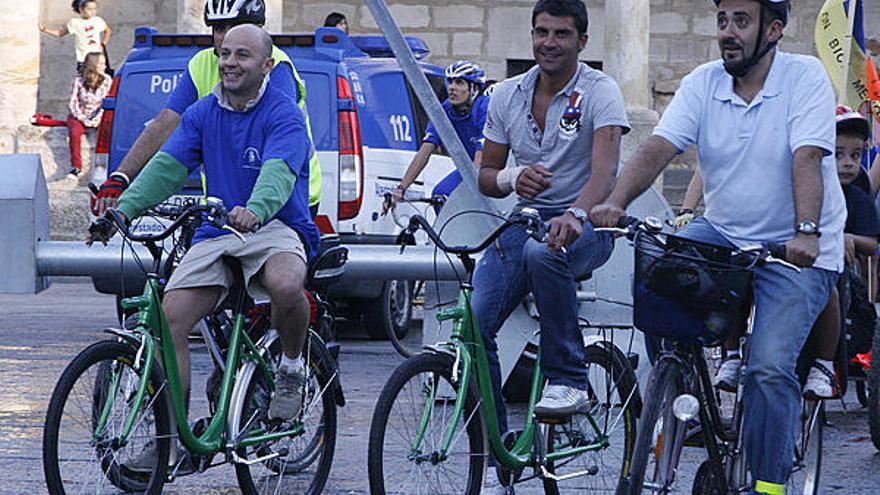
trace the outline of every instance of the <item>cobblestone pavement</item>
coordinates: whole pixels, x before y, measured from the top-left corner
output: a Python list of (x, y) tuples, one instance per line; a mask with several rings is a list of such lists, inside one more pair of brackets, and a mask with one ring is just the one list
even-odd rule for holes
[[(64, 367), (81, 348), (104, 337), (100, 329), (116, 324), (113, 297), (96, 294), (89, 284), (57, 284), (40, 295), (0, 295), (0, 486), (0, 494), (30, 494), (45, 493), (41, 462), (42, 425), (51, 390)], [(342, 336), (341, 371), (347, 403), (339, 412), (336, 454), (325, 494), (367, 494), (366, 469), (367, 443), (370, 419), (379, 391), (392, 371), (401, 361), (387, 342), (369, 342), (355, 329), (349, 329)], [(832, 425), (825, 433), (821, 493), (880, 494), (880, 459), (868, 438), (866, 414), (851, 394), (847, 399), (845, 412), (839, 401), (829, 404), (829, 419)], [(239, 492), (232, 467), (222, 466), (199, 475), (182, 478), (167, 486), (165, 492), (173, 494), (223, 494)], [(204, 379), (210, 365), (204, 346), (194, 343), (195, 391), (204, 390)], [(542, 493), (539, 484), (533, 481), (517, 489), (519, 494)], [(194, 395), (194, 416), (207, 408), (201, 392)]]

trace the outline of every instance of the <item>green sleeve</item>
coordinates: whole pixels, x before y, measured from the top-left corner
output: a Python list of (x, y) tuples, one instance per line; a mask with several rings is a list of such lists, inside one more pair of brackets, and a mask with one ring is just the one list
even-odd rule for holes
[(144, 170), (140, 173), (132, 184), (121, 196), (117, 208), (130, 220), (136, 217), (145, 210), (163, 201), (180, 190), (185, 183), (189, 173), (188, 169), (174, 157), (166, 152), (160, 151), (150, 160)]
[(247, 209), (255, 213), (263, 225), (274, 216), (288, 201), (293, 191), (297, 178), (284, 160), (278, 159), (272, 159), (266, 161), (262, 166), (251, 196), (246, 205)]

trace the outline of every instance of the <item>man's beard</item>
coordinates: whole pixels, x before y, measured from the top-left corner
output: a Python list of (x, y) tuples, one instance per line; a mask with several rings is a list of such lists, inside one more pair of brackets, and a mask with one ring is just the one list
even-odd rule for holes
[(739, 50), (742, 54), (742, 59), (737, 61), (725, 60), (723, 62), (724, 70), (733, 77), (742, 77), (747, 74), (753, 64), (750, 58), (746, 56), (746, 52), (745, 47), (741, 46), (738, 42), (732, 41), (722, 43), (720, 47), (722, 52), (726, 50)]
[(724, 61), (723, 65), (726, 72), (736, 78), (745, 76), (753, 66), (751, 59), (744, 58), (738, 61)]

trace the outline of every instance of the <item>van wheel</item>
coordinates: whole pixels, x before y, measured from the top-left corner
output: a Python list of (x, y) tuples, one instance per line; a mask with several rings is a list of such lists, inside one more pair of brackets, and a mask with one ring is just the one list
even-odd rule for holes
[(380, 296), (375, 299), (366, 301), (362, 307), (366, 332), (371, 339), (378, 340), (387, 340), (393, 331), (398, 340), (405, 338), (409, 331), (412, 314), (413, 283), (405, 280), (393, 280), (385, 283)]

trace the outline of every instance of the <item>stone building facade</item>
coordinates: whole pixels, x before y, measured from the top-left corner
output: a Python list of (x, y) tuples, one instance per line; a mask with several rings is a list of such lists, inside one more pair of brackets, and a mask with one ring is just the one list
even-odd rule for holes
[[(443, 65), (460, 58), (470, 58), (483, 63), (492, 79), (501, 79), (532, 58), (529, 31), (532, 0), (388, 0), (391, 11), (404, 33), (424, 38), (431, 50), (430, 62)], [(683, 76), (699, 64), (719, 56), (715, 35), (715, 16), (712, 2), (708, 0), (641, 0), (631, 4), (650, 9), (650, 51), (649, 82), (654, 100), (650, 106), (661, 112)], [(163, 31), (174, 31), (180, 25), (190, 31), (201, 26), (200, 0), (101, 0), (100, 13), (115, 30), (109, 53), (115, 66), (122, 61), (132, 42), (134, 28), (141, 25), (151, 25)], [(275, 0), (269, 7), (269, 12), (281, 10), (281, 30), (288, 32), (306, 32), (320, 25), (328, 12), (337, 11), (347, 15), (353, 34), (379, 34), (369, 10), (362, 0), (337, 0), (330, 2), (291, 0)], [(40, 39), (40, 64), (39, 109), (50, 113), (63, 114), (74, 64), (72, 40), (68, 37), (63, 40), (44, 35)], [(813, 53), (813, 30), (817, 13), (824, 0), (796, 0), (782, 46), (784, 50), (800, 53)], [(590, 39), (582, 59), (601, 63), (606, 57), (605, 4), (620, 0), (586, 0), (590, 16)], [(59, 26), (71, 16), (69, 0), (42, 0), (41, 16), (52, 26)], [(880, 37), (880, 2), (865, 2), (867, 33)], [(178, 10), (189, 7), (189, 14), (178, 15)]]
[[(581, 59), (599, 64), (621, 85), (635, 131), (624, 140), (624, 158), (629, 154), (652, 127), (674, 93), (682, 77), (698, 65), (718, 57), (712, 0), (586, 0), (590, 15), (589, 42)], [(6, 21), (0, 41), (0, 103), (5, 111), (0, 113), (0, 153), (37, 152), (42, 155), (47, 177), (66, 170), (68, 161), (65, 129), (30, 128), (26, 121), (37, 110), (65, 119), (70, 86), (75, 67), (73, 41), (70, 36), (60, 39), (38, 33), (37, 24), (41, 19), (54, 29), (63, 25), (73, 14), (69, 0), (0, 0), (0, 14)], [(441, 66), (462, 57), (477, 60), (485, 66), (491, 79), (502, 79), (528, 66), (531, 57), (530, 20), (534, 0), (386, 0), (403, 33), (424, 38), (432, 52), (428, 60)], [(119, 66), (132, 44), (134, 28), (148, 24), (164, 32), (207, 32), (201, 19), (204, 0), (99, 0), (99, 13), (115, 31), (109, 47), (112, 66)], [(270, 32), (308, 32), (320, 25), (331, 10), (346, 14), (353, 34), (379, 34), (371, 13), (362, 0), (267, 0)], [(84, 179), (77, 183), (62, 181), (52, 184), (53, 237), (66, 237), (65, 232), (82, 232), (82, 225), (68, 228), (61, 225), (64, 217), (81, 222), (86, 216)], [(794, 0), (792, 18), (781, 46), (786, 51), (814, 54), (813, 33), (817, 13), (824, 0)], [(880, 1), (864, 1), (867, 35), (880, 37)], [(686, 154), (678, 159), (680, 178), (671, 182), (686, 183), (694, 157)]]

